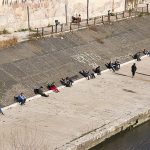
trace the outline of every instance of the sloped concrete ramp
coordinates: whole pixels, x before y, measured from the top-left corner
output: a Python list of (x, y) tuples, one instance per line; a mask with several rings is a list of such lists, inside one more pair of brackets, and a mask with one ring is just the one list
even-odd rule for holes
[(31, 41), (20, 43), (16, 46), (3, 49), (0, 49), (0, 105), (5, 106), (10, 104), (14, 102), (13, 99), (14, 95), (24, 92), (28, 97), (33, 95), (33, 89), (39, 85), (46, 86), (47, 83), (55, 81), (60, 86), (59, 80), (63, 77), (76, 75), (80, 70), (85, 69), (91, 69), (97, 65), (101, 65), (103, 70), (105, 68), (104, 64), (108, 62), (112, 59), (118, 58), (122, 62), (130, 60), (132, 54), (144, 48), (149, 49), (150, 47), (150, 16), (143, 16), (145, 17), (140, 17), (113, 23), (112, 25), (103, 25), (95, 27), (89, 27), (89, 29), (85, 29), (78, 31), (63, 34), (52, 37), (47, 38), (40, 40)]

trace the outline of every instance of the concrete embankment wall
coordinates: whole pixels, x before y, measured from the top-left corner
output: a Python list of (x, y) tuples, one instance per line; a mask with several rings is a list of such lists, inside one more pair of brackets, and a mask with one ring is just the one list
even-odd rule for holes
[(130, 129), (142, 124), (143, 123), (149, 120), (150, 120), (150, 109), (145, 112), (137, 112), (137, 114), (135, 114), (135, 116), (126, 117), (128, 116), (122, 116), (122, 118), (118, 119), (115, 123), (111, 123), (102, 127), (95, 129), (92, 131), (88, 133), (86, 133), (81, 137), (70, 142), (70, 143), (63, 146), (57, 149), (58, 150), (87, 150), (103, 142), (107, 139), (110, 138), (118, 133), (119, 133), (127, 129)]
[(42, 85), (45, 87), (47, 83), (55, 81), (57, 85), (61, 85), (59, 81), (62, 77), (78, 75), (80, 79), (81, 77), (78, 72), (83, 69), (88, 70), (100, 65), (102, 69), (105, 69), (105, 64), (111, 60), (119, 59), (121, 63), (132, 59), (131, 55), (144, 48), (149, 49), (150, 45), (150, 29), (149, 31), (150, 23), (150, 16), (145, 16), (117, 22), (116, 22), (111, 25), (104, 25), (78, 31), (59, 35), (54, 37), (50, 37), (45, 39), (40, 40), (36, 40), (20, 43), (17, 45), (12, 47), (0, 49), (0, 72), (1, 70), (0, 79), (0, 106), (6, 106), (14, 103), (13, 97), (21, 92), (25, 93), (27, 97), (34, 95), (33, 90), (36, 87)]
[[(29, 18), (30, 26), (31, 28), (40, 27), (51, 25), (55, 25), (55, 20), (57, 20), (61, 23), (66, 23), (66, 18), (70, 23), (72, 15), (73, 16), (77, 17), (80, 13), (82, 19), (86, 19), (87, 17), (87, 0), (48, 0), (50, 1), (44, 0), (41, 1), (37, 0), (32, 1), (28, 0), (24, 1), (18, 0), (0, 0), (0, 30), (6, 29), (10, 31), (17, 31), (23, 29), (27, 29), (28, 27), (28, 16), (27, 5), (29, 9)], [(112, 10), (112, 9), (116, 12), (124, 11), (125, 7), (125, 0), (90, 0), (89, 3), (89, 18), (108, 14), (108, 10)]]

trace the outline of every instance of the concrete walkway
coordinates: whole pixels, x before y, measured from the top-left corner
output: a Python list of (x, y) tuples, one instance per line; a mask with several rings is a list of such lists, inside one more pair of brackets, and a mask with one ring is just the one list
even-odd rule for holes
[(100, 129), (104, 131), (103, 129), (111, 130), (114, 127), (123, 123), (137, 115), (150, 111), (150, 71), (149, 67), (150, 61), (150, 57), (145, 57), (141, 62), (137, 62), (137, 72), (135, 78), (131, 78), (131, 66), (133, 62), (123, 66), (119, 72), (114, 73), (111, 71), (107, 71), (100, 76), (97, 76), (97, 78), (92, 80), (84, 80), (75, 84), (70, 88), (66, 88), (62, 89), (60, 93), (51, 93), (49, 98), (40, 97), (26, 103), (25, 106), (18, 106), (4, 111), (5, 116), (0, 115), (0, 149), (10, 150), (23, 147), (27, 149), (45, 149), (52, 150), (57, 148), (61, 150), (67, 150), (67, 146), (70, 147), (78, 144), (84, 142), (84, 136), (89, 135), (87, 134), (96, 129)]

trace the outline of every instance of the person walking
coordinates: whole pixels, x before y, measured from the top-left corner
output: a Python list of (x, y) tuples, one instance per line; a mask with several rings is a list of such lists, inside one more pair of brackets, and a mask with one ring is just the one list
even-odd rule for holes
[(135, 76), (135, 71), (136, 73), (137, 68), (135, 63), (134, 62), (132, 66), (131, 66), (132, 78)]

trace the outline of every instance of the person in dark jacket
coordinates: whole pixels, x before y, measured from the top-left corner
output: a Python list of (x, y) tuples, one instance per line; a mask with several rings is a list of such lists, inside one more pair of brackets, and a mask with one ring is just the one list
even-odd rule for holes
[(67, 87), (71, 87), (73, 83), (73, 80), (69, 77), (64, 78), (66, 79), (62, 78), (60, 81), (61, 83)]
[(150, 51), (149, 51), (145, 49), (143, 51), (144, 56), (145, 55), (150, 56)]
[(90, 75), (89, 71), (82, 70), (82, 71), (79, 72), (79, 73), (89, 80), (90, 79)]
[(97, 73), (97, 75), (101, 75), (101, 69), (99, 65), (95, 70), (95, 73)]
[(107, 68), (114, 70), (112, 71), (115, 72), (115, 67), (114, 69), (115, 66), (112, 62), (111, 60), (109, 63), (105, 64)]
[(43, 91), (43, 87), (41, 86), (40, 88), (36, 89), (34, 89), (34, 93), (36, 94), (40, 94), (40, 95), (45, 97), (49, 97), (49, 95), (46, 95)]
[(137, 59), (137, 61), (141, 61), (141, 56), (140, 52), (138, 52), (132, 57), (135, 59)]
[(132, 77), (132, 79), (135, 75), (135, 73), (137, 69), (135, 62), (131, 67)]

